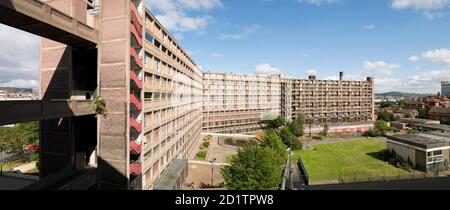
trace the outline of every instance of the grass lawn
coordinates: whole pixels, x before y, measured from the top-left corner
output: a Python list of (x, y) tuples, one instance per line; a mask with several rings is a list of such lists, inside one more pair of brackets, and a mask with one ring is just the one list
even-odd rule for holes
[(372, 155), (385, 149), (386, 147), (385, 143), (380, 141), (366, 140), (358, 140), (339, 143), (333, 143), (313, 146), (315, 150), (308, 149), (296, 151), (292, 158), (295, 162), (300, 156), (312, 181), (328, 180), (334, 180), (339, 179), (339, 173), (342, 179), (353, 179), (355, 175), (357, 178), (363, 178), (372, 177), (376, 177), (406, 175), (411, 174), (404, 170), (397, 168), (371, 156)]

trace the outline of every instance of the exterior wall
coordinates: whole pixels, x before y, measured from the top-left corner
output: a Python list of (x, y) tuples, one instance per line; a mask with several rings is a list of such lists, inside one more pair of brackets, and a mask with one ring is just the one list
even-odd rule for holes
[(298, 114), (303, 113), (305, 114), (307, 120), (312, 121), (312, 124), (325, 124), (323, 123), (339, 124), (345, 122), (372, 122), (375, 116), (374, 111), (374, 83), (373, 78), (368, 78), (367, 81), (348, 81), (316, 80), (313, 78), (309, 80), (293, 79), (293, 113), (292, 118), (295, 118)]
[(425, 151), (417, 150), (416, 151), (415, 167), (423, 170), (426, 170), (427, 160), (427, 155)]
[[(416, 166), (416, 160), (417, 162), (416, 155), (416, 150), (405, 146), (401, 145), (388, 141), (387, 144), (387, 149), (389, 150), (393, 150), (401, 157), (406, 161), (408, 160), (408, 158), (410, 159), (414, 167)], [(419, 163), (421, 162), (419, 159)]]
[(218, 133), (243, 133), (256, 131), (260, 129), (259, 122), (263, 113), (268, 112), (272, 112), (277, 114), (281, 114), (281, 80), (279, 76), (272, 76), (268, 77), (244, 75), (225, 73), (204, 73), (203, 90), (203, 129), (205, 132)]
[(129, 183), (129, 135), (130, 131), (129, 124), (130, 114), (129, 97), (130, 83), (129, 79), (130, 67), (130, 33), (128, 33), (130, 26), (130, 0), (116, 0), (112, 1), (101, 1), (101, 5), (99, 25), (100, 29), (98, 49), (99, 94), (106, 102), (108, 110), (108, 118), (98, 117), (99, 124), (98, 157), (98, 179), (99, 189), (128, 189)]
[(142, 157), (143, 189), (152, 189), (154, 183), (170, 164), (173, 159), (186, 159), (192, 151), (196, 141), (200, 139), (201, 128), (202, 83), (202, 74), (197, 66), (187, 54), (175, 40), (162, 26), (151, 13), (147, 10), (145, 14), (144, 47), (145, 51), (144, 60), (143, 86), (144, 92), (143, 115), (144, 133), (145, 135), (142, 142)]
[(292, 120), (292, 93), (293, 87), (292, 80), (290, 79), (281, 78), (281, 114), (286, 120), (288, 122)]

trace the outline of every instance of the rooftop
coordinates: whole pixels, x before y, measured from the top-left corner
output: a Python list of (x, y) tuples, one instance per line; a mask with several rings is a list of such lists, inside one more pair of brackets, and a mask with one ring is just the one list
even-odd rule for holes
[[(425, 149), (430, 149), (447, 146), (450, 146), (450, 139), (447, 138), (440, 135), (438, 135), (431, 133), (423, 133), (419, 134), (415, 134), (401, 135), (389, 136), (388, 138), (393, 141), (410, 145)], [(448, 141), (445, 140), (448, 139)]]
[(175, 187), (178, 179), (184, 170), (187, 166), (188, 162), (187, 160), (177, 159), (176, 159), (172, 161), (172, 162), (167, 168), (163, 175), (157, 180), (154, 186), (155, 191), (156, 190), (173, 190)]
[(450, 127), (449, 125), (437, 124), (417, 124), (416, 127), (424, 129), (435, 130), (449, 132), (450, 134)]

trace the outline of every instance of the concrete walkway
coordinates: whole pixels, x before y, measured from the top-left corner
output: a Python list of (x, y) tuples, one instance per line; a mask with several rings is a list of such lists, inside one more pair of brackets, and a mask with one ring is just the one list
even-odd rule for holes
[(36, 167), (36, 165), (37, 161), (35, 161), (25, 164), (19, 166), (14, 168), (13, 170), (16, 171), (21, 171), (19, 172), (24, 173), (31, 170)]
[(301, 173), (299, 169), (297, 164), (291, 164), (291, 180), (293, 189), (291, 190), (304, 190), (306, 185), (301, 175)]

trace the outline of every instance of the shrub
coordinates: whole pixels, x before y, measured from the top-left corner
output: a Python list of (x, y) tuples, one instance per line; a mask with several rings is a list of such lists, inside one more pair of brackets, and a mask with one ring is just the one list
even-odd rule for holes
[(202, 146), (205, 148), (208, 148), (210, 144), (210, 142), (203, 142)]
[(194, 159), (199, 160), (205, 160), (207, 155), (207, 152), (205, 151), (200, 151), (196, 154), (196, 158)]

